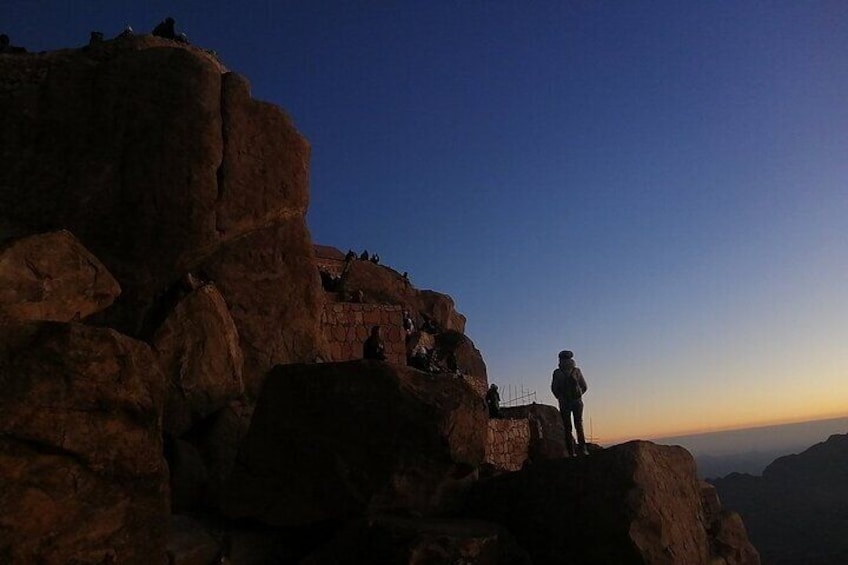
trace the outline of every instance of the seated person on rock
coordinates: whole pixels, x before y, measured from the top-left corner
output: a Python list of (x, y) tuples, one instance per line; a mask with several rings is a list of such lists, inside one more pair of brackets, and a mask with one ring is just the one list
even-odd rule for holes
[(385, 346), (381, 334), (381, 328), (378, 324), (372, 327), (370, 335), (363, 344), (363, 358), (369, 360), (386, 361)]

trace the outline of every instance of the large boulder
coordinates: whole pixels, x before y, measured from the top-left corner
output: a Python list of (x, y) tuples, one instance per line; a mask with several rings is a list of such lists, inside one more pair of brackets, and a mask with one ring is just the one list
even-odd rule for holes
[(187, 431), (195, 424), (243, 393), (242, 372), (243, 361), (239, 343), (239, 336), (224, 299), (213, 284), (206, 284), (191, 292), (180, 301), (154, 335), (153, 346), (169, 386), (164, 415), (164, 428), (166, 432), (178, 437)]
[[(81, 49), (58, 51), (22, 57), (0, 57), (0, 216), (27, 233), (69, 228), (115, 275), (124, 291), (105, 319), (111, 326), (137, 336), (159, 295), (216, 250), (221, 244), (275, 224), (304, 219), (308, 200), (309, 145), (279, 108), (250, 99), (247, 81), (226, 71), (214, 57), (201, 49), (151, 36), (135, 36)], [(297, 249), (309, 244), (308, 232), (302, 229), (298, 240), (280, 240), (284, 254), (290, 245)], [(291, 282), (302, 295), (313, 282), (311, 276), (302, 276)]]
[(313, 263), (314, 254), (306, 224), (300, 216), (269, 228), (257, 231), (235, 241), (225, 244), (202, 264), (202, 271), (212, 279), (226, 300), (238, 330), (244, 361), (243, 379), (247, 393), (253, 398), (257, 394), (268, 371), (274, 365), (313, 361), (325, 348), (320, 323), (323, 299), (319, 277)]
[(37, 323), (3, 327), (0, 349), (0, 509), (0, 563), (119, 563), (141, 564), (163, 563), (168, 513), (167, 468), (162, 455), (161, 421), (165, 390), (164, 380), (149, 346), (112, 331), (75, 324)]
[(70, 321), (84, 318), (109, 306), (120, 293), (120, 286), (100, 261), (95, 257), (68, 231), (60, 231), (35, 235), (7, 242), (0, 250), (0, 313), (9, 318), (19, 320)]
[(596, 452), (587, 458), (540, 461), (518, 472), (479, 481), (468, 497), (468, 515), (502, 523), (515, 536), (519, 544), (530, 552), (533, 562), (539, 565), (568, 562), (591, 564), (627, 563), (698, 565), (710, 563), (710, 549), (699, 484), (691, 455), (680, 447), (659, 446), (648, 442), (632, 442)]
[(225, 495), (223, 508), (230, 517), (255, 519), (271, 525), (302, 525), (387, 510), (412, 511), (427, 514), (443, 510), (455, 502), (457, 493), (476, 477), (476, 468), (483, 460), (487, 416), (479, 397), (460, 379), (446, 375), (431, 375), (410, 368), (370, 361), (354, 361), (341, 363), (277, 366), (267, 378)]

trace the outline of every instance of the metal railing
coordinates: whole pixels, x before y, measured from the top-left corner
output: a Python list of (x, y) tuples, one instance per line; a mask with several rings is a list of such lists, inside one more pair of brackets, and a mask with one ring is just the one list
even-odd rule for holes
[(536, 391), (527, 388), (523, 385), (508, 385), (504, 395), (504, 400), (499, 404), (503, 407), (507, 407), (523, 405), (534, 403), (536, 402)]

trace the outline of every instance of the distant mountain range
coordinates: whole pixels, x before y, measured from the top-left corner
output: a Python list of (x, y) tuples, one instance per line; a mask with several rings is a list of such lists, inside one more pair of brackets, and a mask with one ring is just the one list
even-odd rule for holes
[(724, 476), (734, 472), (760, 475), (771, 462), (784, 455), (799, 453), (812, 445), (833, 434), (848, 432), (848, 418), (843, 417), (795, 423), (764, 426), (733, 430), (660, 438), (651, 440), (662, 444), (680, 445), (691, 452), (697, 463), (699, 475), (704, 478), (715, 478)]
[(716, 487), (723, 505), (739, 512), (748, 530), (750, 538), (759, 551), (764, 565), (843, 565), (848, 563), (848, 468), (848, 434), (836, 434), (798, 454), (780, 457), (766, 467), (761, 476), (733, 472), (724, 478), (708, 480)]

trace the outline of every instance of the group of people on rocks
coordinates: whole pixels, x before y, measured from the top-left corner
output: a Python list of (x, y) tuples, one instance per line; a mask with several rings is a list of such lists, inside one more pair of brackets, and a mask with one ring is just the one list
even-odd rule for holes
[[(151, 34), (153, 35), (185, 44), (189, 44), (186, 34), (175, 30), (175, 21), (172, 17), (168, 17), (156, 25)], [(0, 54), (18, 54), (28, 52), (25, 48), (12, 45), (10, 37), (5, 33), (0, 35)], [(88, 46), (92, 46), (105, 42), (104, 33), (99, 31), (90, 31)], [(116, 36), (117, 39), (132, 36), (134, 32), (131, 26), (127, 26), (121, 33)]]
[(371, 254), (366, 250), (365, 250), (358, 256), (353, 250), (349, 250), (345, 257), (345, 262), (347, 263), (353, 260), (369, 261), (375, 264), (380, 264), (380, 257), (377, 253)]

